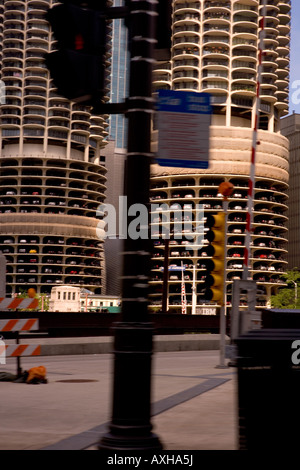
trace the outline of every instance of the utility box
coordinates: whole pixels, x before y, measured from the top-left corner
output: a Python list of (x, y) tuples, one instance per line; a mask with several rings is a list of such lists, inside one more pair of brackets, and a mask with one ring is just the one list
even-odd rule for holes
[(300, 329), (262, 329), (249, 331), (236, 339), (237, 351), (237, 371), (239, 447), (240, 450), (270, 451), (271, 452), (291, 450), (296, 450), (299, 445), (300, 400)]
[[(235, 280), (233, 284), (233, 298), (232, 302), (231, 323), (231, 339), (233, 340), (241, 334), (242, 334), (249, 330), (254, 329), (256, 323), (258, 319), (257, 316), (259, 315), (255, 308), (257, 293), (257, 289), (256, 282), (251, 280)], [(242, 295), (246, 298), (248, 307), (247, 310), (240, 311), (240, 302)]]

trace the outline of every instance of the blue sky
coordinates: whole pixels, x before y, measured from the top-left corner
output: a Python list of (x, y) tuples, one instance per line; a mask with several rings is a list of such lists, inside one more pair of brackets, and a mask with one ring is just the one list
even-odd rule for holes
[[(300, 0), (292, 0), (292, 13), (291, 36), (291, 50), (290, 61), (291, 59), (290, 67), (290, 95), (289, 110), (289, 114), (293, 114), (293, 111), (300, 114), (300, 30), (299, 26), (300, 22)], [(295, 82), (298, 80), (299, 84)]]

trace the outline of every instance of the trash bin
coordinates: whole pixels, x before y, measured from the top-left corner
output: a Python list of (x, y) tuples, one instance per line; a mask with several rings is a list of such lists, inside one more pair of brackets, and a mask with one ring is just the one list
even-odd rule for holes
[(239, 450), (264, 450), (277, 451), (297, 449), (299, 445), (300, 403), (300, 367), (297, 363), (297, 347), (300, 355), (300, 348), (295, 341), (300, 339), (300, 330), (280, 329), (263, 329), (259, 330), (252, 330), (236, 339), (237, 353), (236, 367), (237, 365), (238, 416)]

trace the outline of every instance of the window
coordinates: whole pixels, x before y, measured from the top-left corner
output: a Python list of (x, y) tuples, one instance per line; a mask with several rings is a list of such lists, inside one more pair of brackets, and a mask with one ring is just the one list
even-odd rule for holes
[(76, 296), (74, 291), (72, 298), (72, 300), (76, 300)]
[(71, 300), (71, 292), (68, 292), (68, 300)]
[(58, 300), (60, 300), (60, 291), (58, 291), (57, 296)]
[(64, 292), (63, 295), (63, 300), (66, 300), (66, 292)]

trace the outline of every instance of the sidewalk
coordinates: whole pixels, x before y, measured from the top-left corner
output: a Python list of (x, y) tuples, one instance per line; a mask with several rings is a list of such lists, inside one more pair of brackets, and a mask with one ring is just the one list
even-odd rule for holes
[[(23, 368), (35, 365), (46, 365), (49, 384), (31, 385), (0, 382), (0, 400), (2, 404), (0, 412), (0, 450), (96, 450), (101, 435), (107, 432), (110, 419), (112, 371), (112, 355), (108, 354), (94, 355), (49, 357), (21, 359)], [(156, 353), (153, 355), (152, 394), (152, 420), (153, 430), (162, 441), (164, 450), (237, 450), (236, 425), (236, 388), (234, 368), (218, 368), (219, 360), (219, 350)], [(11, 372), (15, 372), (15, 360), (10, 358), (6, 367)]]

